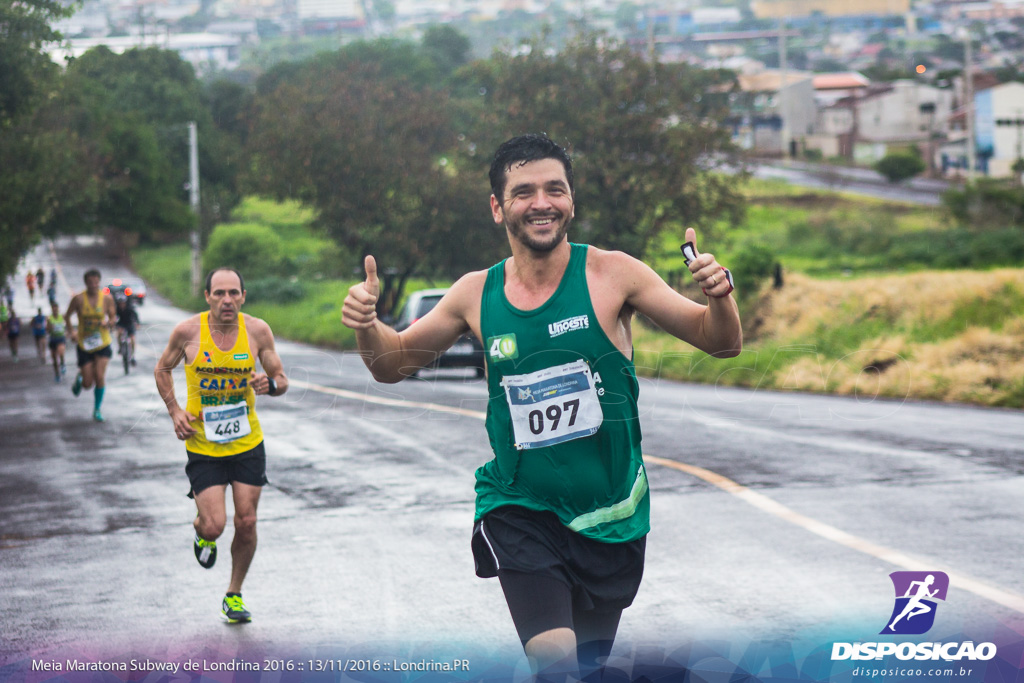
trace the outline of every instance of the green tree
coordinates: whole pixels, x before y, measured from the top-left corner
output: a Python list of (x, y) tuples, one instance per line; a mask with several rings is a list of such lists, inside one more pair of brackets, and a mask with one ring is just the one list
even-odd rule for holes
[(50, 26), (53, 21), (71, 15), (75, 8), (55, 0), (21, 0), (17, 2), (0, 2), (0, 130), (9, 128), (20, 118), (27, 116), (52, 89), (59, 70), (57, 66), (44, 50), (45, 45), (61, 40), (62, 36)]
[(461, 178), (452, 153), (459, 141), (452, 124), (450, 100), (446, 92), (428, 85), (424, 65), (403, 44), (391, 55), (383, 43), (355, 45), (335, 55), (288, 67), (288, 78), (280, 79), (280, 72), (268, 74), (270, 81), (259, 83), (249, 149), (252, 160), (250, 182), (255, 190), (281, 198), (296, 198), (318, 209), (319, 223), (352, 256), (352, 265), (361, 264), (363, 254), (373, 253), (392, 288), (382, 294), (381, 310), (386, 313), (413, 274), (455, 276), (482, 265), (498, 251), (502, 236), (488, 226), (485, 178), (469, 184)]
[(911, 178), (925, 170), (926, 165), (919, 154), (906, 151), (889, 152), (875, 164), (875, 169), (891, 183), (898, 183)]
[(442, 73), (447, 76), (469, 61), (471, 46), (469, 39), (453, 27), (447, 24), (429, 26), (426, 30), (422, 39), (422, 51), (435, 62)]
[(87, 175), (78, 174), (80, 158), (77, 140), (59, 130), (48, 130), (38, 113), (38, 107), (52, 96), (59, 83), (59, 68), (44, 51), (44, 46), (60, 40), (60, 34), (52, 29), (51, 22), (74, 13), (74, 6), (50, 0), (22, 0), (0, 3), (0, 167), (3, 171), (0, 175), (0, 278), (10, 275), (25, 252), (37, 243), (44, 234), (49, 219), (64, 208), (62, 191), (89, 184)]
[(705, 71), (682, 64), (651, 64), (623, 44), (594, 35), (581, 35), (560, 52), (551, 54), (539, 40), (512, 54), (497, 53), (489, 60), (474, 63), (460, 76), (473, 85), (467, 91), (478, 94), (467, 122), (474, 127), (466, 134), (478, 168), (489, 162), (489, 154), (503, 139), (526, 132), (543, 132), (570, 149), (574, 156), (576, 212), (572, 238), (641, 256), (662, 232), (694, 226), (706, 234), (722, 221), (738, 221), (744, 206), (739, 191), (739, 177), (717, 173), (716, 169), (734, 159), (728, 131), (717, 123), (725, 115), (726, 93), (732, 78), (721, 72)]
[(64, 227), (118, 230), (145, 238), (160, 233), (181, 234), (195, 223), (189, 209), (187, 188), (189, 163), (187, 122), (198, 122), (202, 224), (208, 228), (225, 216), (237, 199), (236, 180), (240, 158), (240, 142), (234, 142), (214, 125), (202, 88), (191, 67), (175, 52), (153, 48), (129, 50), (120, 56), (101, 46), (69, 63), (63, 91), (52, 105), (67, 126), (88, 146), (99, 186), (95, 207), (82, 218), (90, 225)]

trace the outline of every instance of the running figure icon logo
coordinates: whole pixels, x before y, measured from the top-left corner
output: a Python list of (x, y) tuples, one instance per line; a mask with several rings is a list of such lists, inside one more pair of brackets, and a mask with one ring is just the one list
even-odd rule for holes
[(945, 601), (949, 585), (949, 579), (945, 573), (937, 571), (900, 571), (889, 574), (895, 589), (895, 604), (887, 625), (880, 633), (889, 634), (917, 635), (926, 633), (932, 626), (936, 615), (937, 601)]

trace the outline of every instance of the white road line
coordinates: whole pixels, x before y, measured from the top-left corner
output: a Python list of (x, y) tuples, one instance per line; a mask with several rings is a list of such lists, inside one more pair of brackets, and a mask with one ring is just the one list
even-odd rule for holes
[(924, 567), (945, 572), (949, 577), (950, 583), (1005, 607), (1024, 613), (1024, 596), (996, 587), (942, 566), (929, 559), (912, 556), (890, 548), (876, 544), (804, 515), (715, 472), (696, 466), (656, 456), (644, 455), (645, 461), (678, 470), (699, 478), (737, 497), (751, 505), (813, 533), (841, 545), (877, 558), (908, 570), (920, 570)]
[[(728, 478), (706, 469), (674, 460), (645, 454), (645, 462), (675, 469), (703, 480), (737, 497), (750, 505), (833, 542), (908, 570), (919, 570), (923, 567), (945, 572), (949, 577), (951, 584), (1017, 612), (1024, 613), (1024, 596), (997, 587), (943, 566), (929, 559), (912, 556), (871, 542), (799, 513)], [(295, 386), (345, 398), (394, 407), (413, 407), (481, 419), (485, 419), (486, 413), (440, 404), (379, 397), (296, 380), (289, 382)]]
[(347, 390), (324, 386), (299, 380), (289, 380), (290, 385), (350, 399), (363, 401), (370, 403), (395, 407), (408, 407), (425, 409), (439, 412), (459, 415), (483, 420), (486, 416), (486, 412), (465, 409), (441, 404), (384, 398)]

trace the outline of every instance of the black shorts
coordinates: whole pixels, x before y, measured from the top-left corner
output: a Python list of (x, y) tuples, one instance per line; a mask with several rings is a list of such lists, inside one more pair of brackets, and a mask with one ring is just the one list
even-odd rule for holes
[(477, 575), (483, 578), (501, 576), (505, 573), (546, 577), (559, 581), (570, 588), (573, 611), (612, 611), (624, 609), (632, 603), (639, 588), (643, 574), (646, 537), (623, 543), (607, 543), (594, 540), (572, 531), (562, 524), (554, 513), (507, 505), (490, 512), (475, 524), (472, 543)]
[(188, 459), (185, 469), (191, 485), (188, 497), (192, 498), (197, 493), (211, 486), (228, 484), (234, 482), (238, 482), (254, 486), (264, 486), (268, 481), (266, 474), (266, 457), (264, 443), (260, 443), (252, 449), (235, 455), (216, 457), (187, 451)]
[(85, 351), (76, 345), (77, 357), (77, 364), (79, 368), (83, 367), (88, 364), (92, 363), (98, 358), (112, 358), (113, 353), (110, 344), (93, 352), (89, 352)]
[(51, 350), (55, 350), (61, 345), (65, 345), (67, 340), (63, 337), (51, 337), (49, 340), (49, 347)]

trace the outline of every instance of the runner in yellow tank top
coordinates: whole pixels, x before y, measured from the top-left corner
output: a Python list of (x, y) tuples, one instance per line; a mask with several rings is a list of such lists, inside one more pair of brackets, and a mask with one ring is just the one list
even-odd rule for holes
[[(65, 318), (70, 339), (76, 346), (79, 373), (72, 386), (73, 395), (78, 396), (83, 388), (87, 390), (95, 386), (93, 418), (102, 423), (101, 407), (105, 390), (105, 378), (107, 366), (112, 355), (110, 329), (114, 322), (116, 314), (113, 298), (105, 295), (100, 289), (101, 273), (96, 269), (91, 269), (83, 275), (87, 291), (74, 295), (68, 307)], [(77, 314), (78, 326), (72, 326), (72, 318)]]
[[(226, 526), (226, 487), (231, 484), (234, 509), (234, 538), (231, 546), (232, 568), (228, 588), (222, 602), (222, 616), (234, 624), (252, 619), (241, 598), (241, 588), (256, 548), (256, 512), (262, 485), (266, 483), (266, 460), (261, 427), (255, 413), (255, 395), (279, 396), (287, 390), (288, 381), (275, 348), (273, 333), (266, 322), (240, 313), (246, 295), (241, 274), (231, 268), (219, 268), (207, 275), (205, 296), (211, 310), (191, 317), (176, 326), (155, 370), (156, 385), (171, 417), (177, 438), (185, 443), (188, 460), (186, 471), (199, 513), (193, 523), (195, 529), (194, 552), (200, 565), (210, 569), (216, 560), (216, 542)], [(188, 392), (185, 410), (176, 401), (172, 371), (184, 359)], [(265, 372), (254, 371), (257, 359)]]
[(255, 409), (255, 394), (249, 382), (254, 370), (255, 360), (250, 348), (245, 322), (247, 317), (243, 314), (238, 314), (238, 333), (233, 347), (223, 350), (215, 344), (210, 333), (209, 314), (200, 314), (200, 340), (196, 355), (185, 367), (188, 394), (185, 412), (201, 418), (191, 425), (197, 431), (185, 441), (187, 451), (217, 457), (234, 455), (252, 450), (263, 441), (263, 435)]

